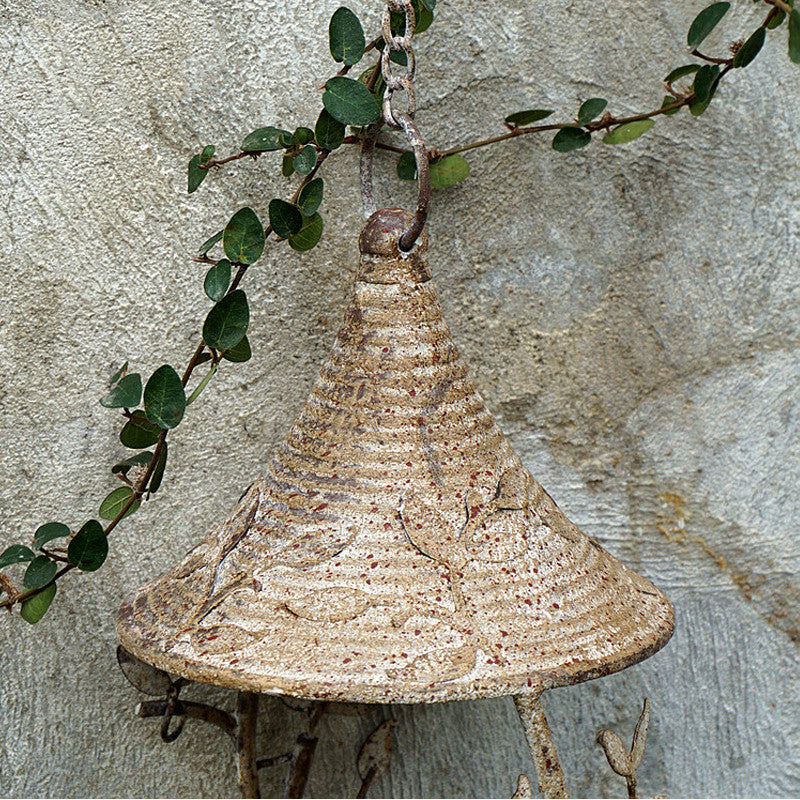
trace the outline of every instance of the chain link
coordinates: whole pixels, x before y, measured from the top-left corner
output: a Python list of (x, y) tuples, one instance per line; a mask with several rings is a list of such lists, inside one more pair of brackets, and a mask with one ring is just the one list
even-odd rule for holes
[[(382, 111), (384, 123), (397, 130), (402, 127), (394, 115), (402, 109), (395, 109), (393, 105), (395, 92), (404, 92), (406, 96), (406, 108), (401, 111), (413, 119), (416, 108), (415, 93), (413, 83), (415, 71), (415, 56), (412, 41), (416, 26), (416, 17), (411, 0), (387, 0), (382, 22), (382, 34), (386, 45), (383, 49), (381, 57), (381, 71), (385, 86)], [(390, 58), (392, 51), (405, 53), (406, 65), (403, 75), (394, 75), (393, 70), (393, 63)], [(392, 31), (391, 18), (393, 12), (405, 14), (405, 31), (403, 35), (394, 35)]]

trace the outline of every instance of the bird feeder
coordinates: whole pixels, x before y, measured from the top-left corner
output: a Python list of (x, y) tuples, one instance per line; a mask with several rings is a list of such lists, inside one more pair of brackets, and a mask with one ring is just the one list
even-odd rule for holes
[(430, 275), (425, 232), (407, 253), (398, 243), (414, 218), (406, 211), (382, 208), (369, 218), (360, 235), (360, 264), (333, 348), (300, 414), (264, 472), (247, 490), (230, 516), (174, 568), (130, 595), (119, 610), (118, 631), (123, 647), (144, 662), (184, 678), (248, 692), (357, 703), (424, 703), (514, 695), (545, 792), (563, 792), (563, 778), (546, 756), (550, 744), (538, 697), (544, 690), (613, 673), (652, 655), (667, 642), (673, 631), (673, 610), (664, 593), (609, 554), (597, 541), (578, 530), (525, 467), (484, 404), (452, 340)]

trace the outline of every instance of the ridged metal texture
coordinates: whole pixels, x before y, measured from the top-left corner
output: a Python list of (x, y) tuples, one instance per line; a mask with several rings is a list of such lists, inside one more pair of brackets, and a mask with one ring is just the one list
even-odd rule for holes
[(424, 237), (408, 255), (397, 250), (397, 235), (409, 224), (408, 212), (384, 209), (369, 219), (361, 236), (361, 265), (337, 339), (307, 402), (265, 474), (250, 487), (230, 517), (168, 573), (129, 596), (121, 607), (117, 626), (123, 646), (143, 660), (187, 678), (250, 691), (359, 702), (423, 702), (537, 692), (616, 671), (645, 658), (664, 645), (673, 631), (673, 609), (662, 592), (609, 555), (597, 542), (578, 531), (524, 467), (484, 405), (454, 347), (428, 271)]

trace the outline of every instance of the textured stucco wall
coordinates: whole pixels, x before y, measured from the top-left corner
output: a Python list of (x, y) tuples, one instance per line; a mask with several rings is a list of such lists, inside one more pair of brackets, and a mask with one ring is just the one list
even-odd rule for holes
[[(606, 765), (593, 736), (605, 724), (629, 737), (644, 694), (653, 702), (654, 720), (640, 781), (644, 794), (788, 796), (800, 794), (800, 540), (798, 536), (800, 161), (798, 157), (800, 70), (787, 62), (782, 32), (749, 69), (727, 81), (704, 118), (670, 117), (634, 145), (557, 156), (545, 139), (530, 137), (471, 154), (473, 174), (462, 186), (436, 195), (431, 219), (432, 257), (448, 319), (488, 404), (526, 462), (573, 520), (667, 592), (677, 608), (677, 631), (671, 644), (653, 659), (613, 677), (549, 694), (545, 699), (574, 795), (619, 796), (625, 787)], [(95, 402), (114, 367), (127, 358), (145, 375), (162, 363), (186, 360), (203, 320), (202, 269), (186, 256), (244, 203), (265, 215), (268, 198), (288, 191), (272, 160), (236, 163), (187, 198), (185, 161), (204, 142), (231, 153), (242, 135), (260, 124), (307, 124), (317, 118), (318, 87), (331, 72), (325, 27), (339, 0), (0, 0), (0, 250), (4, 277), (0, 309), (0, 546), (54, 517), (80, 523), (113, 484), (105, 469), (121, 454), (115, 419)], [(131, 716), (137, 698), (114, 665), (114, 612), (124, 593), (170, 565), (225, 512), (259, 469), (297, 412), (335, 330), (354, 259), (359, 222), (355, 152), (341, 152), (326, 164), (325, 239), (310, 255), (273, 247), (248, 279), (255, 359), (219, 375), (171, 441), (171, 469), (163, 492), (114, 534), (111, 559), (99, 574), (64, 581), (52, 613), (35, 628), (8, 617), (0, 628), (0, 795), (232, 795), (233, 763), (221, 736), (194, 723), (173, 746), (159, 741), (156, 723)], [(431, 144), (444, 145), (496, 133), (503, 114), (528, 105), (573, 110), (580, 98), (604, 94), (620, 112), (656, 102), (665, 70), (682, 62), (681, 41), (701, 2), (589, 4), (439, 0), (438, 23), (419, 40), (419, 122)], [(374, 795), (510, 796), (518, 771), (533, 772), (509, 700), (390, 710), (398, 719), (398, 753)], [(352, 747), (389, 711), (378, 708), (369, 719), (335, 718), (326, 723), (308, 791), (313, 796), (348, 794), (356, 784)], [(269, 701), (261, 742), (265, 754), (288, 742), (298, 721), (276, 701)], [(379, 155), (382, 196), (407, 204), (413, 191), (392, 179), (393, 162)], [(380, 3), (355, 0), (350, 4), (375, 30)], [(744, 30), (763, 10), (740, 0), (734, 7)], [(203, 687), (195, 693), (230, 705), (230, 695)], [(279, 791), (279, 769), (263, 776), (267, 793)]]

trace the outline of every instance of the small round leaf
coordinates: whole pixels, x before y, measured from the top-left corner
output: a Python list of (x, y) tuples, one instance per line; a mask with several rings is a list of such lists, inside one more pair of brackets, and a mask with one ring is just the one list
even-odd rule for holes
[(9, 547), (0, 554), (0, 570), (10, 565), (20, 563), (31, 561), (35, 558), (35, 553), (29, 547), (18, 544), (14, 544)]
[(592, 98), (585, 101), (580, 107), (578, 114), (578, 121), (582, 126), (596, 118), (604, 111), (608, 104), (607, 100), (603, 98)]
[(34, 624), (40, 620), (48, 610), (57, 591), (57, 586), (55, 582), (23, 601), (20, 610), (20, 614), (23, 619), (30, 624)]
[(271, 126), (267, 126), (256, 130), (246, 136), (242, 144), (242, 150), (246, 152), (259, 152), (277, 150), (283, 149), (285, 146), (283, 137), (291, 137), (291, 133), (287, 131)]
[(166, 429), (172, 428), (178, 425), (183, 417), (186, 403), (185, 394), (180, 378), (174, 369), (168, 365), (164, 365), (153, 373), (144, 390), (144, 407), (147, 418), (153, 424)]
[(632, 141), (651, 129), (655, 124), (655, 120), (649, 117), (648, 119), (633, 121), (620, 125), (616, 127), (605, 135), (602, 140), (606, 144), (613, 145), (624, 144)]
[(590, 143), (591, 139), (591, 134), (580, 127), (566, 126), (557, 132), (552, 142), (553, 149), (559, 152), (567, 152), (584, 147)]
[(244, 207), (233, 215), (223, 232), (223, 248), (228, 259), (232, 262), (246, 264), (252, 264), (261, 256), (265, 243), (265, 234), (262, 224), (252, 208)]
[(138, 410), (133, 412), (131, 417), (122, 429), (120, 435), (120, 440), (123, 445), (132, 449), (138, 449), (151, 446), (158, 440), (160, 433), (160, 428), (148, 421), (144, 411)]
[(134, 373), (122, 377), (114, 388), (99, 401), (101, 405), (108, 408), (127, 408), (134, 407), (139, 404), (142, 394), (142, 386), (141, 375)]
[(470, 172), (470, 167), (467, 161), (459, 154), (452, 154), (432, 162), (430, 165), (430, 182), (432, 188), (446, 188), (457, 184), (465, 180)]
[(703, 9), (696, 17), (690, 26), (687, 38), (687, 44), (690, 50), (694, 50), (702, 43), (718, 24), (730, 8), (730, 2), (717, 2)]
[(345, 7), (340, 7), (331, 18), (329, 26), (329, 40), (331, 55), (335, 61), (350, 66), (357, 63), (363, 57), (365, 50), (365, 38), (362, 26), (358, 18), (352, 11)]
[(743, 68), (750, 64), (758, 54), (762, 48), (765, 41), (766, 31), (764, 27), (759, 27), (745, 42), (736, 53), (733, 60), (733, 68)]
[(311, 173), (316, 165), (317, 161), (317, 154), (315, 146), (308, 144), (293, 158), (293, 166), (296, 171), (303, 175), (307, 175)]
[(215, 244), (222, 239), (223, 231), (219, 231), (208, 239), (202, 244), (198, 250), (198, 254), (202, 256), (208, 253)]
[(239, 343), (228, 349), (223, 352), (223, 358), (231, 362), (238, 363), (242, 363), (250, 360), (252, 353), (248, 338), (244, 336)]
[(83, 525), (70, 542), (67, 553), (69, 562), (83, 571), (95, 571), (104, 563), (108, 552), (108, 541), (102, 525), (96, 520), (90, 520)]
[(309, 217), (303, 217), (301, 227), (299, 231), (289, 236), (289, 244), (295, 251), (302, 252), (312, 249), (319, 241), (321, 237), (323, 229), (323, 221), (319, 213), (315, 213)]
[(37, 589), (43, 587), (51, 581), (57, 572), (57, 564), (45, 555), (37, 555), (30, 563), (25, 573), (23, 580), (23, 586), (27, 589)]
[(505, 118), (505, 122), (510, 125), (517, 126), (525, 126), (546, 118), (553, 114), (554, 110), (536, 109), (531, 109), (514, 113), (509, 115)]
[(33, 547), (39, 549), (45, 544), (57, 538), (66, 537), (70, 535), (70, 530), (68, 526), (62, 523), (56, 522), (50, 522), (42, 525), (36, 530), (33, 540)]
[(323, 98), (324, 107), (334, 118), (345, 125), (364, 126), (379, 121), (381, 114), (380, 110), (372, 94), (366, 86), (358, 81), (342, 76), (336, 76), (327, 81)]
[[(110, 492), (102, 502), (99, 508), (99, 514), (102, 519), (109, 520), (115, 519), (134, 496), (134, 490), (129, 486), (121, 486)], [(137, 510), (140, 504), (140, 500), (135, 500), (125, 513), (124, 516), (129, 516)]]
[(153, 494), (159, 489), (163, 479), (168, 451), (168, 445), (166, 440), (165, 440), (160, 451), (158, 460), (155, 465), (148, 484), (148, 491)]
[(315, 213), (320, 207), (323, 197), (324, 184), (322, 178), (316, 178), (305, 185), (302, 189), (298, 198), (297, 205), (302, 214), (309, 216)]
[(399, 156), (396, 169), (398, 178), (402, 180), (416, 180), (417, 176), (417, 166), (415, 157), (413, 151), (405, 151)]
[(213, 307), (207, 316), (203, 328), (203, 340), (208, 346), (218, 350), (225, 350), (232, 347), (238, 343), (246, 333), (249, 322), (249, 307), (244, 291), (237, 289), (224, 297)]
[(318, 118), (315, 128), (315, 135), (316, 143), (322, 148), (326, 150), (333, 151), (342, 145), (345, 133), (345, 126), (331, 115), (324, 107)]
[(204, 280), (204, 290), (206, 294), (212, 301), (217, 302), (224, 296), (230, 284), (231, 278), (231, 263), (226, 259), (222, 259), (209, 269)]
[(286, 201), (279, 199), (274, 199), (269, 202), (268, 211), (270, 224), (277, 236), (286, 239), (293, 234), (298, 232), (302, 226), (302, 214), (296, 206)]

